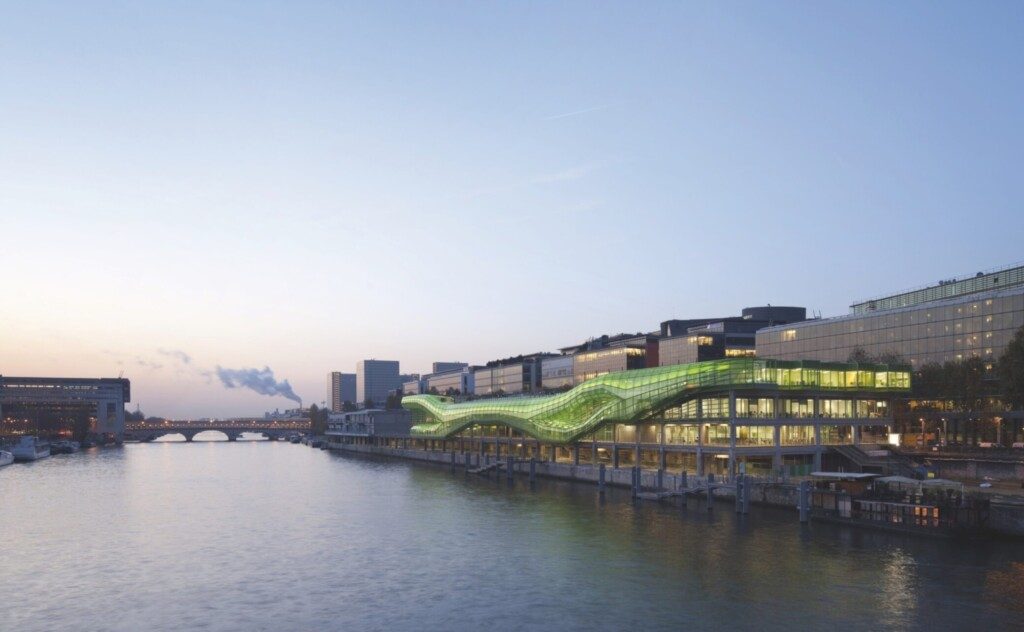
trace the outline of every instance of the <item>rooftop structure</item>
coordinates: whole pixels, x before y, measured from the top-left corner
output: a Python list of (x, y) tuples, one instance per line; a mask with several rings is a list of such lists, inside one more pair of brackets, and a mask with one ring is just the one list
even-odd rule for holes
[(468, 367), (468, 363), (460, 362), (433, 362), (432, 365), (431, 374), (445, 373), (462, 369)]
[(970, 295), (980, 292), (1024, 286), (1024, 265), (1017, 265), (1009, 267), (980, 272), (966, 278), (952, 278), (939, 281), (935, 284), (851, 304), (851, 313), (858, 315), (917, 305), (924, 303)]

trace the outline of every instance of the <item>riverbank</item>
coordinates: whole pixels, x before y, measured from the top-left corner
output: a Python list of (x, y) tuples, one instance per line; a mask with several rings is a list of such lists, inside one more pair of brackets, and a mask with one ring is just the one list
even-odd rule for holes
[[(633, 468), (608, 468), (597, 465), (541, 461), (528, 462), (521, 459), (514, 461), (513, 472), (518, 475), (530, 475), (531, 467), (535, 476), (591, 484), (633, 488)], [(487, 464), (478, 455), (450, 452), (328, 442), (327, 449), (340, 452), (397, 458), (473, 469)], [(799, 489), (797, 481), (771, 481), (751, 477), (748, 481), (751, 503), (787, 509), (793, 511), (796, 522)], [(996, 501), (991, 504), (987, 529), (991, 536), (1024, 538), (1024, 504), (1005, 500)], [(672, 491), (693, 489), (694, 477), (682, 473), (640, 469), (640, 489), (645, 490)], [(724, 485), (712, 489), (712, 499), (724, 502), (735, 502), (734, 487)], [(879, 529), (879, 525), (865, 525), (859, 525)], [(501, 471), (494, 474), (508, 476), (507, 472)]]

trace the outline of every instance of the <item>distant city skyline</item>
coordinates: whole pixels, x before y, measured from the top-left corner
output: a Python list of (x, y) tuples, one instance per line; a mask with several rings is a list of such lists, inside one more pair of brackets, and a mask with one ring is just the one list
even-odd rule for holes
[(1021, 12), (1017, 5), (840, 4), (450, 5), (160, 5), (96, 8), (69, 3), (6, 7), (0, 25), (6, 84), (0, 128), (0, 258), (6, 270), (0, 319), (0, 375), (129, 377), (133, 409), (170, 417), (256, 415), (268, 410), (324, 401), (328, 371), (353, 372), (360, 359), (398, 359), (402, 373), (428, 373), (434, 361), (484, 362), (523, 353), (554, 350), (605, 333), (653, 331), (666, 319), (733, 314), (755, 304), (798, 305), (825, 316), (844, 315), (854, 301), (1021, 261), (1024, 192), (1017, 171), (1024, 141)]

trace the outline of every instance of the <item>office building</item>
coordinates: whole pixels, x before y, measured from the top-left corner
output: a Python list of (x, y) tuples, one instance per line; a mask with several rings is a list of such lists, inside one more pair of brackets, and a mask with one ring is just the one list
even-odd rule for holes
[(543, 391), (561, 390), (572, 387), (574, 383), (573, 373), (574, 361), (573, 355), (559, 355), (544, 358), (541, 363), (541, 369), (540, 386)]
[(658, 341), (659, 355), (659, 365), (664, 366), (735, 357), (752, 357), (756, 355), (756, 332), (766, 327), (781, 324), (804, 321), (806, 317), (806, 309), (802, 307), (767, 306), (763, 307), (749, 307), (742, 310), (741, 316), (709, 319), (671, 320), (661, 323), (662, 338)]
[(331, 372), (328, 377), (328, 396), (327, 401), (329, 402), (330, 410), (336, 412), (342, 412), (345, 401), (354, 404), (357, 402), (356, 388), (356, 374), (352, 373)]
[(575, 384), (609, 373), (657, 366), (659, 335), (638, 333), (634, 334), (603, 335), (589, 340), (581, 344), (562, 348), (560, 353), (573, 356), (573, 380)]
[(540, 387), (540, 365), (543, 360), (555, 354), (536, 353), (532, 354), (488, 362), (485, 366), (473, 368), (473, 394), (479, 396), (508, 395), (536, 392)]
[(358, 361), (356, 369), (356, 395), (357, 403), (367, 407), (382, 404), (387, 400), (388, 395), (397, 389), (402, 388), (403, 381), (399, 371), (399, 361), (369, 359)]
[(424, 392), (450, 396), (461, 396), (473, 393), (475, 384), (474, 371), (477, 367), (473, 367), (463, 364), (463, 366), (430, 374), (424, 377)]
[(94, 435), (102, 438), (123, 439), (125, 425), (124, 404), (130, 401), (130, 381), (123, 378), (57, 378), (0, 376), (0, 418), (3, 434), (36, 434), (47, 435), (64, 433), (79, 436)]
[(889, 356), (902, 359), (918, 369), (926, 364), (980, 358), (990, 367), (996, 361), (1016, 332), (1024, 323), (1024, 265), (974, 275), (962, 280), (950, 279), (922, 288), (854, 303), (847, 315), (761, 329), (756, 335), (757, 356), (762, 358), (846, 361), (858, 349), (873, 357)]

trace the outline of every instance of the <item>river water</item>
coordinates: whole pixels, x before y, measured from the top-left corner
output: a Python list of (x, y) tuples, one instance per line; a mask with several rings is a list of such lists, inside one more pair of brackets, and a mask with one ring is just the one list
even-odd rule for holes
[(1010, 542), (967, 543), (915, 538), (818, 524), (801, 528), (793, 511), (755, 507), (741, 520), (722, 502), (710, 514), (695, 500), (687, 508), (631, 503), (627, 492), (613, 489), (602, 502), (593, 486), (542, 480), (534, 486), (472, 476), (441, 466), (341, 455), (284, 442), (196, 442), (191, 444), (163, 442), (93, 450), (0, 469), (2, 560), (0, 590), (6, 609), (2, 630), (496, 630), (871, 629), (1024, 629), (1024, 545)]

